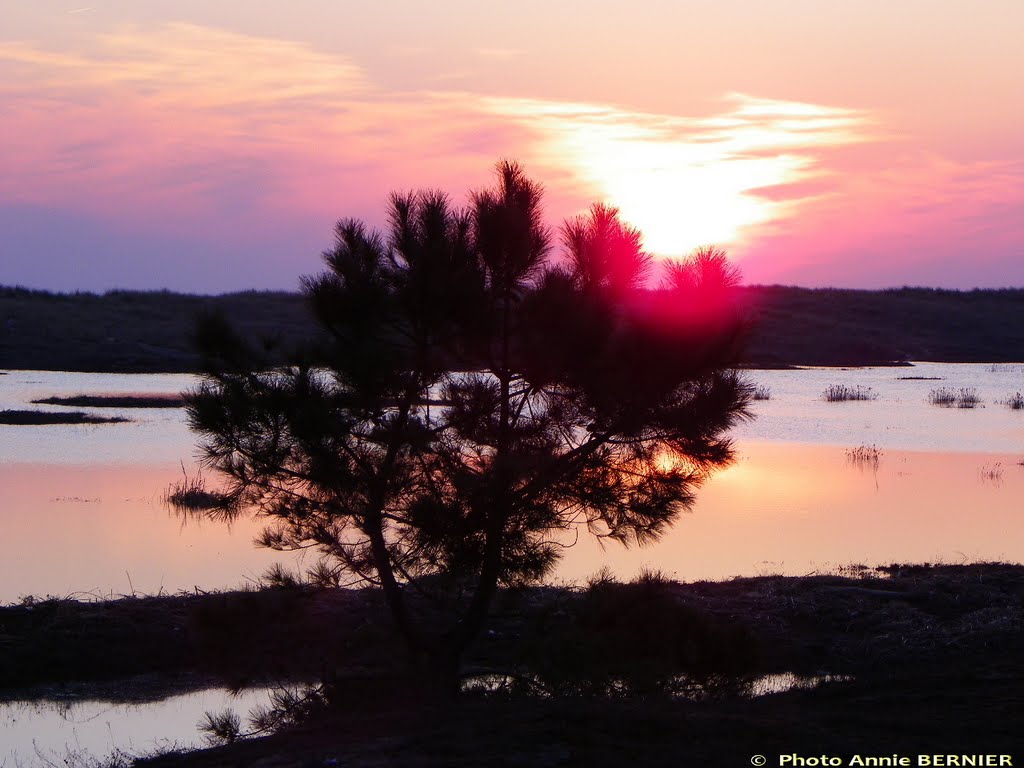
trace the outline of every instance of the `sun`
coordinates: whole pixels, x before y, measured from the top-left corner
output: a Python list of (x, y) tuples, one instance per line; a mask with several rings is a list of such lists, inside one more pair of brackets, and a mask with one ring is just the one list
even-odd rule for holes
[(506, 98), (485, 100), (490, 110), (528, 126), (535, 138), (530, 154), (558, 177), (568, 180), (575, 203), (584, 211), (595, 200), (617, 207), (623, 219), (643, 232), (645, 248), (658, 257), (679, 258), (701, 245), (740, 248), (760, 235), (771, 221), (795, 216), (811, 198), (792, 185), (817, 180), (826, 174), (819, 155), (826, 149), (862, 140), (866, 117), (855, 111), (810, 104), (754, 98), (741, 94), (726, 95), (727, 110), (699, 117), (640, 112), (609, 105)]
[(687, 145), (647, 136), (629, 137), (577, 136), (575, 158), (578, 171), (589, 183), (600, 198), (619, 209), (623, 219), (639, 229), (644, 234), (644, 245), (649, 252), (662, 257), (679, 257), (702, 245), (713, 244), (724, 246), (737, 243), (753, 228), (778, 216), (781, 203), (753, 193), (756, 189), (783, 184), (792, 177), (792, 163), (785, 157), (733, 157), (719, 145)]

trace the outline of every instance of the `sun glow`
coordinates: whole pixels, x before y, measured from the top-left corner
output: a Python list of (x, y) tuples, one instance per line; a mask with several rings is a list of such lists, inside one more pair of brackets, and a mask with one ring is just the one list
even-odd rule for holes
[(620, 209), (623, 218), (643, 231), (646, 249), (659, 256), (678, 257), (703, 244), (740, 244), (758, 226), (793, 213), (805, 198), (766, 193), (823, 176), (816, 154), (823, 147), (865, 140), (861, 130), (868, 120), (858, 112), (807, 104), (756, 99), (734, 93), (726, 99), (733, 106), (728, 112), (703, 119), (633, 112), (600, 105), (493, 99), (492, 108), (534, 127), (539, 132), (539, 153), (544, 162), (573, 174), (591, 194)]

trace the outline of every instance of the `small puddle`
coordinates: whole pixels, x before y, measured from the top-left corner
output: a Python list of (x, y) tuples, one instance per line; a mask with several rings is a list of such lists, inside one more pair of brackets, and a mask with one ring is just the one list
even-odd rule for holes
[(826, 683), (835, 682), (847, 682), (855, 679), (849, 675), (798, 675), (790, 672), (769, 674), (759, 677), (752, 682), (749, 693), (750, 697), (758, 697), (787, 692), (793, 690), (803, 690), (812, 689)]
[(153, 701), (137, 702), (116, 702), (96, 700), (42, 699), (2, 702), (0, 708), (0, 768), (28, 768), (32, 766), (101, 765), (111, 756), (142, 756), (170, 750), (194, 748), (205, 745), (204, 734), (197, 729), (206, 712), (217, 713), (229, 708), (243, 717), (252, 707), (269, 705), (271, 691), (266, 689), (247, 689), (235, 695), (223, 688), (210, 688)]

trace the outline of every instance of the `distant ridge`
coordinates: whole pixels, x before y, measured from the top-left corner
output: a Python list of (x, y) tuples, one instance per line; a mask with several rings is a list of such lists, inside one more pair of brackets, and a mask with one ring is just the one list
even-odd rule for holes
[[(966, 291), (914, 288), (884, 290), (818, 289), (777, 286), (752, 286), (741, 289), (754, 322), (746, 359), (754, 367), (897, 364), (913, 360), (945, 362), (1024, 362), (1024, 289), (983, 289)], [(0, 287), (0, 368), (105, 372), (193, 372), (200, 363), (190, 340), (198, 313), (219, 310), (245, 336), (266, 342), (271, 359), (283, 362), (283, 351), (314, 340), (318, 329), (307, 314), (303, 297), (296, 293), (251, 291), (202, 297), (163, 291), (113, 291), (103, 294), (82, 293), (60, 294), (14, 287)]]
[(1024, 289), (980, 289), (965, 291), (922, 288), (903, 288), (882, 290), (816, 289), (776, 286), (757, 286), (745, 288), (757, 319), (749, 346), (749, 360), (758, 366), (791, 365), (863, 365), (912, 361), (957, 362), (1024, 362)]

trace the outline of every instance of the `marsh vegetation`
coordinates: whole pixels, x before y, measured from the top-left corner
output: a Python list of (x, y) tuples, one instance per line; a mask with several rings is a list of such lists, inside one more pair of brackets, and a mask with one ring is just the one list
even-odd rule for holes
[(1003, 400), (1002, 403), (1012, 410), (1024, 410), (1024, 394), (1017, 392)]
[(182, 479), (173, 483), (165, 490), (163, 498), (166, 503), (176, 510), (182, 512), (207, 512), (219, 509), (223, 510), (228, 505), (228, 501), (223, 494), (207, 488), (206, 481), (201, 471), (190, 477), (182, 465)]
[(859, 385), (854, 386), (850, 386), (843, 384), (835, 384), (826, 388), (822, 394), (822, 399), (828, 402), (867, 401), (878, 399), (878, 395), (872, 388)]
[(972, 387), (953, 388), (949, 387), (940, 387), (929, 392), (928, 399), (929, 403), (942, 407), (955, 407), (963, 409), (969, 409), (977, 407), (983, 403), (976, 389)]
[(846, 456), (849, 463), (859, 467), (871, 468), (877, 470), (880, 464), (883, 453), (876, 445), (862, 445), (852, 449), (847, 449)]

